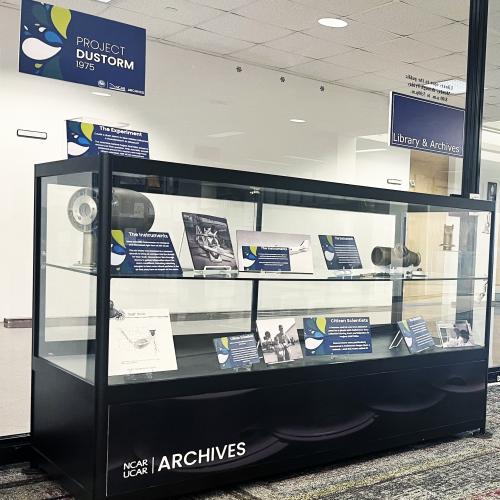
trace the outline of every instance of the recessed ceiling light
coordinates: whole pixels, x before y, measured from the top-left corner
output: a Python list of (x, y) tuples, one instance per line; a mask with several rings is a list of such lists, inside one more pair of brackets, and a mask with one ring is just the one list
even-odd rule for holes
[(297, 118), (293, 118), (289, 120), (290, 122), (297, 123), (304, 123), (307, 121), (302, 119)]
[(112, 0), (97, 0), (98, 2), (103, 3), (108, 3)]
[(318, 20), (318, 23), (322, 25), (327, 27), (338, 28), (342, 28), (348, 25), (349, 24), (345, 21), (341, 19), (335, 18), (322, 18)]
[(111, 94), (103, 92), (101, 92), (93, 91), (92, 94), (100, 97), (111, 97)]
[(242, 135), (245, 133), (241, 131), (228, 131), (226, 132), (215, 133), (207, 135), (207, 137), (212, 138), (224, 138)]

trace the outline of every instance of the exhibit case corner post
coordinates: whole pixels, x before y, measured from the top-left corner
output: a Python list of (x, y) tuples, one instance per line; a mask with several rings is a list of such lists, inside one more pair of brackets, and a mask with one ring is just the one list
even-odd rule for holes
[(33, 447), (40, 465), (59, 478), (77, 498), (162, 498), (300, 468), (469, 430), (484, 430), (491, 299), (491, 234), (483, 230), (495, 216), (492, 202), (370, 188), (277, 176), (103, 155), (95, 158), (42, 164), (36, 166), (32, 422)]

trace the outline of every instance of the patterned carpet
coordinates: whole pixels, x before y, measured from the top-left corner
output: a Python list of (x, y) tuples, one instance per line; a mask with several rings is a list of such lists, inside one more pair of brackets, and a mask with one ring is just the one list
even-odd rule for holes
[[(184, 500), (381, 500), (483, 500), (500, 499), (500, 385), (490, 387), (489, 394), (487, 435), (483, 436), (466, 436), (409, 447), (359, 460), (355, 460), (275, 479), (251, 483), (228, 489), (184, 498)], [(41, 472), (31, 469), (28, 464), (19, 464), (0, 468), (0, 500), (41, 500), (72, 499), (57, 484), (47, 479)]]

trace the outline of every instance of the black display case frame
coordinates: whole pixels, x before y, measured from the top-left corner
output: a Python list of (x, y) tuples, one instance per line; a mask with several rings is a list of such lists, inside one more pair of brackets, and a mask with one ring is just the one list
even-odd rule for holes
[[(494, 204), (486, 201), (431, 195), (197, 166), (103, 155), (92, 159), (76, 159), (37, 165), (35, 172), (35, 216), (32, 399), (32, 446), (40, 465), (60, 480), (77, 498), (88, 499), (162, 498), (310, 466), (470, 430), (485, 431), (487, 382), (493, 262), (489, 261), (486, 300), (485, 346), (481, 348), (443, 351), (422, 356), (416, 355), (246, 373), (234, 373), (229, 376), (208, 376), (120, 385), (108, 385), (108, 338), (110, 283), (110, 231), (113, 172), (147, 175), (261, 188), (308, 194), (297, 198), (304, 207), (327, 203), (328, 196), (338, 195), (348, 199), (344, 208), (335, 203), (336, 210), (373, 210), (378, 202), (399, 202), (426, 210), (426, 206), (490, 212), (494, 226)], [(94, 385), (79, 378), (39, 356), (40, 292), (44, 264), (41, 259), (41, 181), (43, 177), (86, 172), (97, 173), (100, 201), (98, 232), (97, 302)], [(109, 453), (110, 444), (121, 454), (128, 438), (135, 453), (122, 457), (124, 462), (137, 456), (137, 446), (149, 458), (147, 440), (165, 441), (165, 454), (192, 447), (223, 446), (236, 440), (235, 436), (248, 442), (251, 451), (240, 460), (224, 460), (214, 466), (174, 471), (159, 482), (148, 482), (152, 474), (129, 489), (110, 488), (109, 471), (117, 462)], [(325, 390), (335, 404), (329, 409), (333, 424), (322, 422), (311, 434), (304, 426), (314, 409), (319, 410)], [(282, 429), (282, 421), (292, 418), (296, 431), (294, 445), (280, 448), (280, 441), (290, 429)], [(255, 324), (255, 305), (258, 299), (259, 277), (254, 277), (253, 286), (252, 329)], [(167, 426), (184, 430), (163, 436), (159, 427), (168, 415)], [(207, 415), (208, 422), (198, 431), (195, 415)], [(287, 393), (303, 403), (294, 410), (285, 397)], [(399, 303), (393, 304), (393, 323), (402, 317)], [(216, 421), (225, 416), (229, 424), (217, 430)], [(489, 251), (493, 255), (495, 237), (491, 231)], [(257, 421), (260, 434), (248, 429)], [(271, 412), (267, 420), (261, 416), (264, 408)], [(266, 195), (265, 203), (273, 203), (273, 195)], [(282, 204), (284, 200), (277, 194), (274, 202)], [(400, 287), (402, 282), (394, 281), (393, 287)], [(281, 396), (271, 405), (278, 392)]]

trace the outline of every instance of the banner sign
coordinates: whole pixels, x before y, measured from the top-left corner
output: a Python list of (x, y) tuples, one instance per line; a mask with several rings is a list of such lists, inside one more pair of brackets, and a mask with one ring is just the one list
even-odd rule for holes
[(407, 95), (391, 92), (391, 99), (389, 145), (394, 146), (457, 157), (463, 157), (464, 133), (465, 110), (460, 108), (442, 104)]
[(182, 270), (174, 246), (168, 233), (150, 232), (146, 233), (117, 230), (111, 230), (111, 275), (116, 276), (164, 276), (168, 275), (181, 276)]
[(66, 121), (67, 143), (67, 152), (68, 158), (95, 156), (104, 153), (145, 159), (149, 159), (149, 140), (148, 133), (82, 122), (72, 121)]
[(368, 317), (312, 317), (310, 318), (304, 318), (304, 325), (305, 351), (306, 355), (330, 355), (372, 353), (372, 343), (370, 327), (370, 322)]
[(319, 235), (320, 242), (327, 267), (330, 270), (357, 269), (361, 269), (362, 266), (355, 238), (352, 236)]
[(144, 29), (60, 7), (31, 0), (22, 0), (21, 14), (19, 72), (107, 89), (140, 95), (145, 95), (146, 33)]

